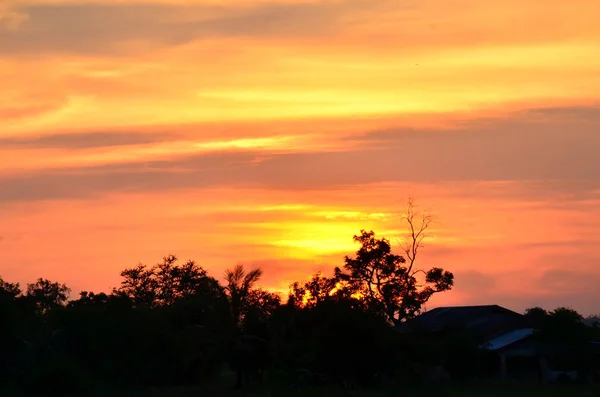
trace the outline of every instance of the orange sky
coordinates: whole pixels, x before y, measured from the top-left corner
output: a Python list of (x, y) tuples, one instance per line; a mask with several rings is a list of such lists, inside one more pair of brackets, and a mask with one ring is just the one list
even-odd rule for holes
[(456, 273), (456, 290), (433, 299), (430, 305), (498, 303), (520, 311), (531, 305), (571, 306), (587, 314), (600, 312), (600, 171), (600, 3), (596, 0), (530, 2), (505, 0), (2, 0), (0, 7), (0, 276), (25, 283), (41, 276), (65, 282), (74, 289), (106, 290), (119, 283), (118, 271), (141, 262), (152, 264), (168, 253), (195, 259), (217, 277), (237, 262), (261, 265), (265, 271), (264, 286), (284, 292), (288, 283), (341, 264), (343, 256), (356, 250), (351, 237), (365, 227), (394, 240), (404, 234), (399, 216), (409, 194), (436, 213), (438, 221), (420, 259), (423, 266), (442, 266)]

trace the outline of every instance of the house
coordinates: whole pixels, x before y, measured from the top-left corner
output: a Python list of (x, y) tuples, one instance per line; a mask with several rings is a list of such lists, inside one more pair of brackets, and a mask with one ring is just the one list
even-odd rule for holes
[(463, 328), (474, 336), (487, 341), (510, 331), (521, 328), (527, 328), (527, 321), (523, 315), (497, 305), (484, 305), (480, 306), (467, 306), (439, 307), (425, 312), (408, 322), (402, 324), (397, 328), (400, 332), (419, 329), (431, 332), (438, 332), (446, 330), (450, 328), (459, 327)]
[(481, 353), (481, 362), (477, 364), (480, 376), (491, 376), (529, 378), (540, 377), (544, 371), (544, 363), (541, 359), (540, 350), (533, 336), (534, 330), (529, 324), (525, 316), (521, 314), (497, 305), (441, 307), (425, 312), (414, 319), (398, 326), (397, 331), (404, 333), (415, 332), (430, 335), (432, 343), (437, 343), (442, 335), (447, 335), (454, 330), (458, 330), (477, 344)]

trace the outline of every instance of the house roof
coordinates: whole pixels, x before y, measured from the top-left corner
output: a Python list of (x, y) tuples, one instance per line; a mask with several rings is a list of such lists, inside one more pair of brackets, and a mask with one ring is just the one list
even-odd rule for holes
[(502, 307), (498, 305), (483, 305), (479, 306), (465, 306), (439, 307), (423, 313), (412, 320), (402, 325), (399, 329), (401, 331), (413, 326), (433, 332), (440, 331), (449, 327), (458, 326), (464, 327), (469, 331), (481, 336), (485, 339), (489, 340), (509, 331), (519, 328), (523, 328), (522, 324), (524, 317), (518, 313)]
[(513, 344), (530, 336), (534, 333), (534, 328), (523, 328), (511, 331), (492, 339), (485, 344), (484, 348), (495, 351), (503, 348)]

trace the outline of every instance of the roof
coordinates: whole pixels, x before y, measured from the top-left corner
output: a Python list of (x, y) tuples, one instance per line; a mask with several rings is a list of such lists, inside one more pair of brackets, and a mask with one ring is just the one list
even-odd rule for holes
[(441, 331), (447, 328), (456, 326), (463, 327), (487, 340), (489, 340), (509, 331), (519, 328), (523, 328), (523, 323), (524, 316), (518, 313), (502, 307), (498, 305), (483, 305), (479, 306), (463, 306), (439, 307), (423, 313), (412, 320), (403, 325), (399, 330), (402, 330), (413, 326), (433, 332)]
[(486, 343), (484, 347), (489, 350), (498, 350), (531, 336), (534, 332), (534, 328), (523, 328), (511, 331), (494, 338)]

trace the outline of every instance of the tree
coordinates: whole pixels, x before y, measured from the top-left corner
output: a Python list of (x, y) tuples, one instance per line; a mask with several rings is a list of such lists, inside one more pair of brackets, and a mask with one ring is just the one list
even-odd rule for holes
[(119, 288), (112, 291), (116, 295), (128, 296), (134, 303), (137, 306), (153, 306), (156, 302), (156, 286), (154, 276), (154, 269), (142, 264), (140, 264), (134, 268), (123, 270), (120, 275), (123, 279)]
[(427, 236), (426, 232), (433, 221), (433, 215), (428, 212), (422, 212), (418, 221), (419, 215), (416, 210), (415, 200), (409, 197), (405, 211), (401, 218), (406, 224), (408, 228), (408, 238), (403, 248), (408, 264), (408, 269), (407, 274), (411, 274), (416, 260), (419, 249), (423, 246), (423, 241)]
[(248, 293), (246, 308), (244, 311), (241, 326), (242, 331), (246, 334), (250, 334), (266, 338), (268, 333), (268, 327), (271, 319), (276, 310), (281, 306), (281, 299), (279, 295), (262, 289), (253, 289)]
[[(577, 369), (583, 371), (587, 371), (591, 362), (590, 349), (589, 342), (592, 336), (593, 328), (586, 326), (584, 322), (584, 318), (576, 311), (569, 308), (561, 307), (549, 312), (544, 316), (536, 327), (535, 337), (551, 360), (550, 364), (558, 370), (563, 369)], [(528, 313), (537, 312), (542, 313), (537, 309), (531, 309)]]
[(0, 296), (5, 296), (14, 299), (21, 295), (22, 293), (19, 283), (14, 283), (6, 282), (1, 276), (0, 278)]
[(543, 325), (547, 318), (549, 314), (545, 309), (538, 307), (533, 307), (525, 310), (524, 316), (533, 328), (539, 329)]
[(239, 326), (243, 318), (244, 313), (248, 307), (249, 300), (248, 299), (250, 293), (253, 287), (262, 275), (262, 271), (260, 268), (256, 268), (248, 272), (245, 270), (243, 265), (239, 264), (232, 269), (225, 270), (225, 278), (227, 282), (225, 289), (229, 298), (231, 314), (235, 323)]
[(65, 306), (69, 298), (70, 290), (66, 285), (40, 278), (36, 283), (32, 283), (27, 285), (26, 297), (35, 304), (36, 309), (42, 314), (46, 313), (50, 310), (59, 307)]
[(178, 258), (174, 255), (170, 255), (163, 258), (162, 262), (150, 268), (142, 264), (134, 268), (125, 270), (120, 274), (123, 278), (119, 289), (115, 293), (127, 296), (133, 300), (136, 305), (152, 307), (170, 305), (180, 299), (189, 299), (206, 286), (208, 277), (206, 271), (191, 260), (180, 266), (176, 264)]
[(108, 303), (110, 298), (107, 294), (103, 293), (99, 293), (97, 294), (93, 292), (81, 291), (79, 299), (70, 301), (68, 306), (71, 308), (77, 307), (88, 306), (103, 306)]
[(320, 272), (311, 277), (313, 278), (302, 285), (298, 282), (294, 282), (290, 287), (290, 297), (295, 305), (302, 307), (313, 307), (325, 300), (331, 298), (336, 289), (337, 282), (335, 278), (323, 276)]
[(585, 338), (586, 332), (586, 326), (584, 322), (584, 318), (576, 311), (570, 308), (560, 307), (548, 313), (543, 319), (538, 329), (540, 336), (549, 341), (555, 342), (559, 342), (567, 344), (580, 344)]
[(24, 321), (25, 314), (19, 304), (21, 299), (22, 292), (18, 283), (11, 283), (4, 281), (0, 276), (0, 352), (0, 384), (8, 380), (15, 376), (15, 363), (18, 359), (20, 351), (21, 343), (20, 335), (27, 327)]
[(586, 324), (587, 325), (596, 328), (600, 327), (600, 315), (598, 314), (594, 314), (596, 315), (590, 315), (585, 318), (584, 321)]
[(427, 270), (417, 269), (415, 265), (418, 252), (425, 237), (425, 232), (430, 225), (432, 218), (430, 214), (423, 214), (419, 223), (413, 201), (409, 200), (407, 210), (403, 217), (408, 226), (409, 234), (408, 242), (404, 249), (406, 257), (392, 253), (390, 242), (386, 238), (377, 239), (374, 232), (362, 230), (360, 235), (354, 236), (354, 240), (362, 245), (354, 258), (346, 256), (344, 265), (342, 269), (338, 268), (334, 269), (334, 277), (339, 282), (354, 296), (360, 296), (370, 309), (386, 315), (389, 321), (398, 324), (419, 314), (422, 307), (430, 298), (433, 294), (450, 290), (454, 284), (454, 277), (452, 273), (436, 266)]

